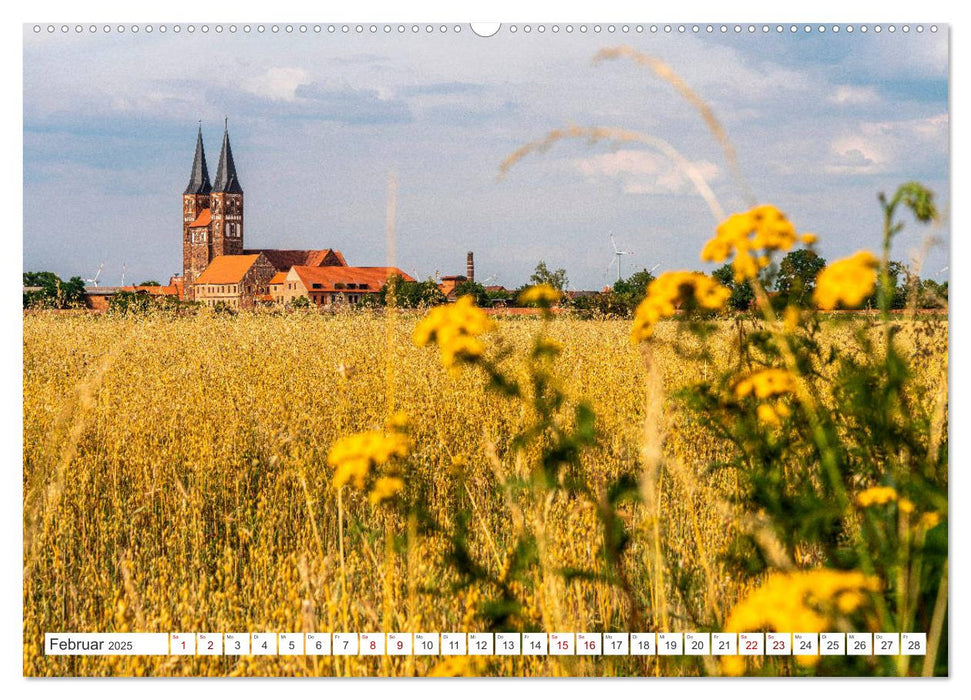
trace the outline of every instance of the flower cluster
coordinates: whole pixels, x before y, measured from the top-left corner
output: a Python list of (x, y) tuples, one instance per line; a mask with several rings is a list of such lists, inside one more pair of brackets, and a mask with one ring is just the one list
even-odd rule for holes
[[(770, 574), (762, 586), (752, 592), (734, 607), (726, 622), (725, 631), (739, 632), (768, 630), (782, 632), (823, 632), (833, 628), (838, 618), (849, 615), (861, 609), (867, 601), (867, 594), (879, 592), (880, 584), (878, 578), (855, 571), (841, 571), (830, 569)], [(731, 675), (738, 675), (744, 672), (744, 662), (741, 657), (723, 657), (722, 672)], [(797, 656), (797, 661), (805, 665), (814, 665), (819, 658)]]
[(484, 354), (484, 346), (479, 336), (493, 329), (494, 323), (482, 310), (476, 307), (471, 296), (463, 296), (454, 304), (434, 307), (417, 326), (413, 335), (415, 345), (422, 347), (434, 342), (440, 347), (442, 365), (447, 369), (456, 368), (460, 362), (474, 362)]
[(646, 296), (636, 309), (631, 336), (632, 342), (636, 344), (650, 337), (657, 322), (662, 319), (672, 317), (681, 303), (692, 302), (706, 310), (722, 310), (730, 295), (730, 290), (708, 276), (697, 272), (679, 272), (665, 272), (648, 285)]
[(831, 310), (841, 304), (846, 307), (857, 307), (872, 293), (875, 285), (878, 260), (873, 254), (867, 251), (859, 251), (853, 255), (837, 261), (824, 268), (818, 275), (814, 295), (814, 301), (820, 309)]
[(795, 377), (786, 370), (774, 368), (755, 371), (737, 382), (734, 389), (736, 397), (741, 399), (753, 394), (758, 400), (793, 392), (795, 388)]
[(373, 505), (392, 498), (404, 489), (404, 480), (392, 469), (380, 474), (379, 469), (389, 467), (395, 459), (402, 459), (408, 456), (412, 444), (404, 432), (408, 422), (401, 414), (395, 414), (389, 422), (390, 432), (371, 430), (344, 437), (337, 440), (328, 452), (327, 464), (335, 469), (332, 481), (334, 488), (338, 489), (348, 483), (360, 490), (369, 489), (369, 500)]
[(548, 284), (540, 284), (529, 287), (522, 292), (519, 297), (520, 303), (527, 304), (536, 304), (547, 309), (559, 300), (562, 295), (560, 291)]
[(772, 401), (765, 400), (793, 393), (795, 389), (795, 378), (791, 373), (785, 370), (774, 368), (770, 368), (753, 372), (737, 382), (734, 388), (735, 396), (740, 400), (751, 396), (762, 401), (756, 408), (756, 415), (761, 423), (771, 426), (779, 426), (782, 420), (790, 415), (791, 411), (784, 399), (779, 399)]
[(874, 486), (863, 491), (856, 496), (856, 501), (859, 506), (864, 508), (876, 505), (884, 505), (897, 500), (897, 492), (893, 487), (887, 486)]
[[(715, 237), (704, 246), (701, 256), (703, 261), (722, 262), (734, 255), (732, 266), (737, 282), (756, 277), (759, 271), (769, 264), (768, 253), (778, 250), (790, 250), (797, 240), (797, 234), (794, 225), (776, 207), (769, 205), (761, 205), (743, 213), (735, 213), (717, 227)], [(803, 234), (802, 241), (809, 246), (817, 240), (813, 234)]]

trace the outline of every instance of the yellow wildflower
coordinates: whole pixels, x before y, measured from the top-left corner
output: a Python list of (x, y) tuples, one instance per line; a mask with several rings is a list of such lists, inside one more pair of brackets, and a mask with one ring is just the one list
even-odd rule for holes
[(678, 305), (685, 301), (692, 301), (702, 308), (709, 310), (722, 310), (731, 293), (728, 289), (710, 277), (699, 272), (665, 272), (650, 283), (645, 297), (636, 310), (631, 335), (632, 342), (636, 344), (651, 336), (655, 325), (660, 320), (674, 315)]
[(818, 240), (818, 235), (811, 233), (805, 233), (800, 236), (801, 242), (805, 245), (814, 245)]
[(929, 512), (922, 514), (918, 522), (919, 527), (924, 530), (930, 530), (937, 526), (941, 520), (940, 514), (935, 512)]
[(561, 292), (548, 284), (531, 285), (520, 294), (519, 299), (520, 303), (526, 304), (535, 303), (544, 307), (548, 307), (557, 302), (562, 296)]
[(842, 591), (837, 597), (836, 600), (837, 607), (842, 614), (849, 614), (857, 610), (864, 604), (865, 600), (864, 596), (858, 591), (854, 590)]
[(914, 503), (907, 498), (903, 497), (898, 500), (897, 506), (899, 511), (903, 513), (908, 514), (912, 513), (915, 509)]
[(754, 372), (735, 384), (735, 396), (740, 399), (753, 395), (757, 398), (762, 399), (786, 393), (792, 393), (795, 389), (795, 378), (790, 372), (780, 369), (770, 368)]
[(493, 329), (494, 323), (483, 311), (475, 306), (471, 296), (463, 296), (453, 304), (434, 307), (417, 326), (413, 335), (414, 344), (421, 347), (434, 342), (439, 346), (441, 353), (441, 362), (446, 369), (455, 368), (459, 362), (475, 362), (484, 352), (484, 344), (477, 337)]
[(735, 213), (717, 227), (715, 237), (707, 242), (702, 251), (701, 257), (703, 261), (723, 262), (734, 254), (732, 265), (737, 281), (754, 278), (760, 269), (768, 266), (770, 259), (768, 254), (777, 250), (789, 250), (797, 240), (795, 228), (782, 212), (772, 205), (761, 205), (743, 213)]
[(857, 495), (856, 501), (859, 506), (864, 508), (875, 505), (884, 505), (897, 499), (897, 492), (893, 487), (887, 486), (875, 486), (867, 489)]
[(878, 261), (874, 255), (867, 251), (859, 251), (852, 256), (837, 261), (829, 265), (820, 272), (817, 278), (814, 299), (818, 307), (824, 310), (831, 310), (841, 304), (846, 307), (858, 307), (873, 291), (876, 280)]
[(390, 499), (397, 495), (405, 486), (404, 481), (399, 477), (391, 476), (377, 478), (369, 494), (369, 501), (373, 504), (377, 504)]
[[(763, 631), (792, 632), (823, 632), (834, 628), (839, 617), (857, 611), (866, 601), (866, 593), (879, 591), (879, 579), (854, 571), (840, 571), (829, 569), (770, 574), (764, 583), (736, 605), (726, 621), (725, 632)], [(726, 675), (740, 675), (745, 671), (744, 659), (727, 655), (721, 659), (721, 672)], [(799, 662), (811, 665), (814, 661), (808, 657)]]
[(396, 457), (403, 458), (408, 455), (409, 439), (401, 433), (384, 434), (378, 431), (367, 431), (339, 439), (330, 449), (327, 459), (328, 465), (336, 468), (332, 483), (336, 489), (351, 481), (356, 488), (363, 489), (366, 481), (373, 467), (382, 465)]
[(788, 406), (783, 401), (778, 401), (772, 404), (768, 403), (760, 404), (755, 411), (760, 422), (770, 426), (777, 426), (781, 424), (781, 420), (789, 416), (791, 412)]
[(721, 657), (721, 671), (723, 675), (735, 677), (743, 675), (746, 669), (746, 665), (744, 657), (735, 655)]

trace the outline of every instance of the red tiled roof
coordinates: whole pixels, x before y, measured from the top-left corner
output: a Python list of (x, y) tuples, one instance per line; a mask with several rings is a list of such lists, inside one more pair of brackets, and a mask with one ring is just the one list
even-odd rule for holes
[(239, 283), (259, 257), (258, 253), (251, 255), (223, 255), (215, 257), (202, 274), (195, 280), (195, 284), (216, 284)]
[(269, 284), (273, 285), (277, 284), (281, 284), (285, 283), (287, 272), (279, 271), (270, 279)]
[[(301, 281), (309, 292), (376, 292), (387, 282), (388, 278), (395, 274), (399, 275), (406, 281), (415, 281), (411, 276), (397, 268), (391, 267), (349, 267), (327, 266), (322, 267), (294, 266), (291, 270), (298, 275)], [(344, 286), (340, 288), (336, 287), (337, 283)], [(353, 284), (354, 288), (349, 287)]]
[(243, 251), (244, 254), (263, 254), (278, 271), (288, 272), (291, 267), (298, 266), (309, 266), (313, 267), (328, 266), (346, 266), (346, 262), (340, 251), (332, 249), (311, 250), (252, 249)]
[(211, 209), (205, 208), (189, 226), (189, 228), (196, 228), (207, 227), (211, 222)]

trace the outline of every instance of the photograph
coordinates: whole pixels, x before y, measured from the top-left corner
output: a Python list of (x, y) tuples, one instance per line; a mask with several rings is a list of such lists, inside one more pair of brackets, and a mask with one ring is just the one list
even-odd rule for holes
[(355, 22), (351, 23), (101, 22), (22, 24), (22, 290), (22, 622), (22, 675), (27, 678), (317, 677), (638, 678), (697, 677), (949, 677), (949, 283), (951, 275), (950, 32), (948, 23)]

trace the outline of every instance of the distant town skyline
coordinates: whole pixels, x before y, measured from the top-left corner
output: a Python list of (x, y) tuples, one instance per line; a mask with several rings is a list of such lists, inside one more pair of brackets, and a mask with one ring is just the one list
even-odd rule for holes
[[(640, 147), (562, 143), (525, 159), (500, 181), (498, 166), (515, 148), (568, 124), (612, 126), (649, 133), (674, 145), (703, 174), (728, 213), (747, 205), (717, 143), (694, 108), (644, 68), (624, 60), (591, 64), (598, 49), (625, 43), (665, 61), (714, 109), (738, 152), (741, 169), (757, 198), (786, 210), (799, 229), (819, 234), (821, 254), (829, 260), (879, 245), (881, 221), (876, 195), (915, 179), (932, 188), (945, 215), (949, 205), (948, 35), (944, 26), (936, 33), (803, 33), (653, 34), (603, 29), (600, 33), (501, 32), (488, 39), (462, 33), (264, 34), (36, 34), (24, 28), (24, 269), (92, 278), (104, 260), (101, 284), (136, 283), (181, 271), (181, 199), (188, 177), (200, 118), (207, 147), (217, 148), (228, 115), (237, 167), (246, 189), (246, 246), (265, 248), (335, 248), (356, 265), (385, 265), (385, 191), (388, 171), (397, 173), (396, 265), (417, 278), (463, 273), (466, 250), (476, 252), (477, 279), (514, 287), (526, 280), (538, 261), (567, 270), (571, 288), (599, 288), (617, 277), (609, 236), (634, 253), (623, 260), (625, 275), (644, 268), (711, 270), (697, 256), (716, 223), (684, 175), (657, 153)], [(935, 231), (910, 223), (895, 245), (893, 257), (907, 261), (931, 234), (940, 240), (926, 255), (922, 276), (946, 280), (950, 257), (947, 219)]]

